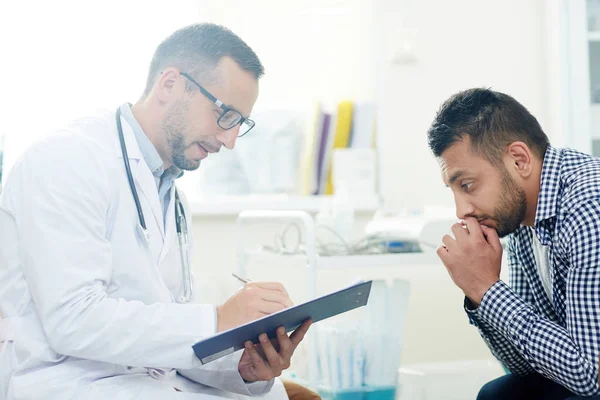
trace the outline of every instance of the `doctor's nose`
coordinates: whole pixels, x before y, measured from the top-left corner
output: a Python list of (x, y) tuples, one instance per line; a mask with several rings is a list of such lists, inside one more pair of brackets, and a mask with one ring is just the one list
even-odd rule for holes
[(233, 149), (235, 145), (240, 127), (239, 125), (229, 130), (219, 130), (216, 136), (217, 140), (221, 143), (228, 149)]

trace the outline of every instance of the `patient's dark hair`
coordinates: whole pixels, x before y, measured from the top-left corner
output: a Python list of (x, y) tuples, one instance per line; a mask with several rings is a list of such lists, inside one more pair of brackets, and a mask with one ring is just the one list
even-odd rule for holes
[(473, 150), (482, 155), (495, 165), (501, 165), (502, 159), (508, 145), (516, 141), (523, 141), (541, 161), (550, 142), (536, 119), (524, 106), (508, 95), (483, 88), (474, 88), (457, 93), (444, 102), (427, 132), (429, 146), (435, 156), (440, 157), (443, 152), (466, 135), (470, 137)]
[[(230, 57), (244, 70), (250, 73), (258, 80), (264, 73), (264, 68), (255, 52), (239, 37), (227, 28), (219, 25), (207, 23), (201, 23), (188, 26), (178, 30), (165, 39), (156, 49), (150, 65), (144, 96), (149, 94), (156, 79), (165, 68), (174, 67), (191, 75), (205, 84), (214, 82), (217, 78), (215, 68), (223, 57)], [(187, 81), (186, 86), (189, 91), (193, 87), (191, 83)]]

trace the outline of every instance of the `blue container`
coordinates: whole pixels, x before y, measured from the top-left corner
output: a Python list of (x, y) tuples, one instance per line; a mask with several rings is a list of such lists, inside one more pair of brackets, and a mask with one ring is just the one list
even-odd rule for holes
[(325, 321), (316, 327), (317, 355), (317, 388), (323, 400), (395, 400), (398, 369), (401, 353), (404, 325), (409, 294), (408, 282), (401, 280), (394, 280), (392, 286), (382, 280), (375, 280), (372, 285), (368, 305), (360, 311), (360, 315), (355, 315), (355, 319), (332, 321)]
[(364, 386), (359, 388), (340, 389), (334, 390), (326, 388), (320, 388), (318, 391), (323, 400), (395, 400), (396, 392), (396, 388), (392, 386), (375, 387), (369, 386)]

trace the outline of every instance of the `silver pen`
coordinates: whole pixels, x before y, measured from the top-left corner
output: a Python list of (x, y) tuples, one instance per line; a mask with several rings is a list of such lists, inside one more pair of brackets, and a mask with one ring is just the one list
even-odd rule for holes
[(234, 273), (232, 273), (233, 278), (234, 277), (243, 283), (246, 284), (252, 281), (249, 279), (243, 278)]

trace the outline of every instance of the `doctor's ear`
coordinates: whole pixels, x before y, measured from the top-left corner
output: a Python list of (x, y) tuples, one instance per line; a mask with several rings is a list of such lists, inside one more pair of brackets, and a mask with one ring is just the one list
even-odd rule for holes
[(533, 159), (531, 149), (523, 142), (517, 141), (510, 144), (507, 149), (505, 156), (505, 163), (507, 167), (513, 169), (520, 175), (525, 178), (531, 175), (533, 171)]
[(173, 68), (167, 68), (159, 75), (155, 83), (154, 91), (161, 102), (168, 102), (172, 99), (173, 95), (178, 96), (180, 90), (184, 89), (185, 84), (182, 79), (182, 77), (177, 69)]

